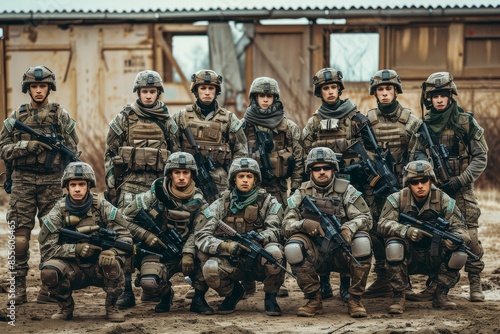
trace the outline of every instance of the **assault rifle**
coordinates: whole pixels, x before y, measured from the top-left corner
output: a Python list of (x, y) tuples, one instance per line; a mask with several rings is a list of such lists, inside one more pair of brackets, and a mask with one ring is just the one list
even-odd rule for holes
[(435, 225), (425, 221), (421, 221), (404, 213), (400, 213), (400, 223), (418, 228), (418, 229), (422, 230), (424, 235), (430, 237), (434, 246), (431, 246), (431, 256), (439, 256), (439, 245), (442, 240), (450, 240), (455, 246), (456, 244), (458, 250), (466, 253), (471, 259), (476, 260), (480, 258), (469, 250), (470, 249), (461, 238), (447, 231), (450, 225), (450, 222), (442, 218), (438, 217)]
[(134, 219), (134, 223), (144, 228), (150, 232), (156, 235), (167, 247), (165, 251), (166, 255), (171, 259), (173, 258), (177, 258), (182, 256), (183, 243), (182, 237), (173, 229), (169, 229), (161, 230), (148, 213), (144, 209), (140, 209)]
[(93, 234), (87, 234), (65, 228), (60, 228), (60, 236), (64, 242), (84, 242), (106, 249), (115, 248), (132, 255), (140, 254), (143, 255), (153, 255), (163, 257), (163, 255), (143, 249), (134, 244), (118, 240), (116, 240), (117, 236), (115, 231), (102, 228), (98, 226), (94, 226), (87, 228), (83, 231)]
[(45, 167), (51, 167), (54, 159), (58, 151), (61, 155), (64, 163), (64, 167), (71, 162), (77, 162), (81, 160), (78, 155), (66, 146), (62, 144), (61, 139), (57, 137), (54, 133), (49, 134), (43, 133), (38, 132), (33, 129), (20, 121), (16, 120), (14, 126), (14, 128), (22, 132), (29, 134), (32, 138), (49, 146), (53, 149), (47, 153), (47, 158), (45, 162)]
[(209, 172), (215, 170), (215, 166), (213, 162), (210, 157), (206, 157), (201, 153), (192, 133), (190, 128), (186, 126), (184, 133), (189, 143), (195, 151), (194, 156), (196, 163), (198, 172), (196, 174), (195, 181), (197, 185), (202, 191), (204, 195), (208, 202), (212, 202), (216, 199), (219, 192), (216, 184)]
[(254, 234), (248, 234), (245, 236), (240, 234), (235, 230), (220, 219), (217, 226), (227, 235), (233, 240), (237, 242), (251, 250), (247, 255), (252, 261), (247, 261), (247, 264), (245, 268), (246, 271), (251, 271), (253, 263), (259, 255), (263, 258), (269, 263), (282, 269), (296, 280), (296, 276), (291, 272), (282, 264), (270, 253), (263, 248), (259, 246), (250, 239)]
[(447, 183), (450, 179), (453, 174), (453, 170), (448, 161), (449, 153), (447, 147), (443, 144), (435, 144), (433, 141), (426, 124), (423, 121), (418, 131), (420, 134), (420, 141), (422, 145), (429, 150), (430, 155), (433, 163), (433, 168), (437, 178), (443, 185)]
[(319, 216), (320, 220), (320, 224), (325, 233), (325, 237), (315, 237), (315, 241), (319, 243), (320, 249), (324, 253), (332, 251), (332, 246), (338, 245), (355, 264), (359, 266), (360, 264), (350, 251), (350, 246), (340, 233), (341, 225), (335, 215), (331, 215), (321, 212), (308, 194), (303, 198), (302, 205), (305, 209)]
[(273, 142), (271, 138), (268, 137), (273, 135), (272, 134), (268, 134), (262, 131), (258, 131), (255, 127), (256, 143), (258, 149), (261, 166), (261, 173), (264, 180), (268, 181), (272, 181), (276, 176), (271, 173), (272, 165), (270, 159), (270, 154), (273, 148)]

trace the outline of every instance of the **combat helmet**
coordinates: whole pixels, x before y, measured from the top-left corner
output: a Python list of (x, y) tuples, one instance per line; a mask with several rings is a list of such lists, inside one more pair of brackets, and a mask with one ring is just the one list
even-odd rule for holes
[(163, 81), (159, 73), (155, 71), (149, 70), (145, 70), (138, 73), (134, 81), (133, 91), (134, 93), (142, 88), (150, 87), (154, 87), (158, 89), (159, 93), (163, 93), (164, 91)]
[(27, 92), (31, 83), (47, 83), (50, 90), (56, 91), (56, 86), (55, 75), (50, 69), (42, 65), (38, 65), (40, 66), (35, 66), (29, 67), (23, 75), (22, 84), (22, 92), (25, 93)]
[(403, 177), (403, 185), (406, 187), (410, 183), (408, 182), (415, 178), (428, 177), (434, 182), (438, 182), (437, 181), (432, 165), (428, 161), (424, 160), (413, 161), (408, 163), (404, 168)]
[(452, 94), (458, 95), (457, 87), (453, 80), (453, 76), (448, 72), (437, 72), (430, 75), (427, 80), (422, 83), (421, 87), (422, 91), (421, 98), (425, 106), (429, 109), (432, 105), (431, 96), (431, 92), (436, 91), (441, 91), (445, 90), (450, 92), (450, 98)]
[(191, 170), (193, 177), (197, 174), (197, 167), (196, 162), (192, 154), (185, 152), (174, 152), (169, 156), (165, 165), (164, 172), (164, 176), (168, 176), (169, 172), (175, 169), (184, 169)]
[(311, 173), (311, 168), (314, 164), (319, 163), (329, 163), (333, 165), (335, 171), (339, 171), (339, 167), (337, 158), (335, 153), (330, 148), (324, 147), (314, 147), (309, 153), (306, 159), (306, 173)]
[(321, 93), (320, 89), (323, 84), (337, 83), (339, 86), (339, 96), (345, 88), (343, 81), (342, 82), (343, 77), (342, 72), (332, 68), (325, 68), (318, 71), (312, 79), (314, 91), (315, 96), (321, 97)]
[(388, 84), (394, 85), (398, 94), (402, 94), (403, 92), (400, 78), (396, 71), (389, 69), (385, 69), (383, 70), (377, 71), (374, 75), (370, 80), (370, 87), (369, 89), (370, 95), (374, 95), (377, 86), (382, 85), (390, 85)]
[(197, 85), (212, 85), (216, 87), (216, 95), (219, 95), (221, 92), (221, 84), (223, 79), (222, 76), (218, 75), (214, 70), (203, 69), (198, 71), (191, 76), (191, 84), (190, 89), (193, 94), (197, 95)]
[(61, 187), (66, 188), (70, 180), (79, 179), (87, 180), (90, 184), (90, 188), (96, 187), (96, 182), (95, 173), (92, 167), (88, 163), (82, 162), (70, 162), (66, 167), (63, 174), (61, 181)]
[(229, 172), (229, 181), (230, 187), (235, 188), (235, 178), (237, 173), (246, 171), (247, 172), (251, 172), (255, 175), (257, 179), (257, 183), (261, 182), (262, 179), (259, 165), (257, 161), (251, 158), (238, 158), (233, 160), (230, 167)]
[(270, 94), (274, 95), (275, 99), (279, 99), (280, 93), (278, 84), (276, 80), (272, 78), (268, 77), (258, 77), (252, 82), (249, 93), (249, 98), (251, 98), (253, 93), (254, 94), (260, 94), (258, 93)]

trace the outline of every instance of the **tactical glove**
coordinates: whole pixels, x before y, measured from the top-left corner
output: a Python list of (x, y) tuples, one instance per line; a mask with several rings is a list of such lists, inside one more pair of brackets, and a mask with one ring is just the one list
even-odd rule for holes
[(118, 261), (116, 259), (116, 253), (114, 250), (110, 249), (109, 250), (105, 250), (100, 253), (98, 262), (101, 267), (104, 266), (116, 266), (118, 265)]
[(303, 223), (302, 224), (302, 228), (305, 232), (311, 236), (320, 236), (324, 238), (325, 234), (319, 222), (309, 219), (304, 219)]
[(44, 149), (48, 150), (52, 150), (52, 148), (48, 145), (42, 142), (35, 140), (29, 140), (27, 146), (27, 150), (32, 153), (40, 154)]
[(238, 255), (245, 252), (250, 252), (250, 250), (246, 247), (242, 245), (235, 241), (224, 241), (219, 245), (218, 250), (226, 252), (232, 255)]
[(167, 246), (154, 234), (150, 232), (145, 232), (144, 237), (144, 242), (150, 247), (161, 247), (165, 249), (167, 249)]
[(458, 177), (456, 176), (452, 176), (449, 181), (442, 185), (442, 190), (446, 192), (448, 195), (452, 195), (462, 188), (462, 185)]
[(406, 233), (406, 237), (408, 238), (412, 241), (416, 242), (420, 241), (423, 237), (424, 235), (420, 229), (413, 227), (409, 227)]
[(341, 231), (340, 232), (343, 237), (348, 245), (349, 243), (350, 245), (352, 238), (352, 231), (347, 227), (343, 227), (345, 226), (341, 227)]
[(443, 241), (443, 242), (446, 248), (453, 251), (453, 250), (457, 249), (458, 246), (454, 244), (453, 243), (451, 240), (446, 239), (444, 240)]
[(181, 262), (182, 270), (183, 274), (186, 276), (190, 274), (194, 269), (194, 259), (192, 254), (186, 254), (188, 253), (184, 254), (183, 254)]
[(75, 249), (75, 253), (81, 257), (83, 258), (90, 257), (96, 253), (102, 250), (100, 247), (86, 243), (77, 243)]

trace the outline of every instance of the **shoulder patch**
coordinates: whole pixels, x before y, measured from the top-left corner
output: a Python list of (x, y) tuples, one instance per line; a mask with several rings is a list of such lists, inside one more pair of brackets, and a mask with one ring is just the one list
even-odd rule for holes
[(44, 217), (43, 219), (43, 223), (51, 233), (54, 233), (57, 229), (57, 227), (52, 223), (48, 217)]
[(118, 210), (116, 207), (112, 206), (111, 213), (110, 211), (109, 218), (111, 220), (115, 220)]
[(392, 195), (389, 195), (387, 198), (387, 199), (391, 204), (394, 208), (398, 208), (399, 206), (399, 205), (396, 201)]
[(296, 195), (295, 194), (297, 193), (295, 193), (287, 199), (287, 203), (289, 208), (297, 208), (300, 204), (302, 200), (302, 196), (300, 192)]
[(474, 135), (474, 139), (477, 140), (479, 140), (483, 137), (484, 133), (484, 129), (481, 127), (476, 123), (475, 122), (476, 131)]
[(270, 212), (272, 214), (277, 214), (282, 206), (281, 203), (280, 203), (276, 201), (272, 201), (270, 209), (269, 213)]
[(178, 126), (176, 122), (174, 121), (172, 121), (170, 127), (170, 131), (173, 135), (174, 134), (178, 132)]
[(450, 198), (447, 208), (447, 211), (453, 213), (454, 211), (454, 209), (456, 202), (454, 199)]
[(68, 126), (65, 131), (66, 131), (67, 134), (71, 134), (73, 131), (76, 125), (76, 121), (71, 118), (70, 117), (70, 121), (68, 125)]
[(236, 132), (241, 128), (242, 124), (242, 123), (233, 113), (233, 118), (231, 124), (231, 130), (232, 132)]
[(215, 212), (214, 208), (213, 207), (213, 202), (211, 205), (207, 207), (204, 211), (204, 214), (207, 219), (209, 219), (214, 216)]
[(145, 204), (143, 199), (144, 193), (140, 193), (135, 196), (135, 200), (138, 208), (140, 209), (144, 209), (146, 210)]
[(116, 121), (116, 118), (109, 123), (110, 128), (119, 136), (122, 135), (123, 131), (120, 127)]
[(11, 117), (8, 117), (8, 118), (4, 120), (4, 125), (5, 127), (8, 131), (10, 134), (13, 130), (16, 119)]

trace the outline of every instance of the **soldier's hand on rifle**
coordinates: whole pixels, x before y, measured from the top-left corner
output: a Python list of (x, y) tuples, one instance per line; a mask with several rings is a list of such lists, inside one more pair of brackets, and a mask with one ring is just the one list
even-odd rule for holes
[(186, 254), (183, 254), (181, 262), (182, 271), (185, 276), (189, 275), (194, 269), (194, 258), (192, 254), (184, 253)]
[(448, 194), (454, 194), (463, 187), (458, 177), (456, 176), (452, 176), (449, 181), (442, 185), (442, 190), (446, 192)]
[(350, 244), (352, 239), (352, 231), (346, 226), (342, 226), (340, 232), (343, 238), (345, 239), (346, 243)]
[(98, 262), (101, 267), (104, 266), (114, 266), (118, 265), (118, 262), (116, 258), (117, 252), (112, 249), (108, 249), (110, 250), (105, 250), (100, 253)]
[(324, 237), (325, 235), (324, 231), (321, 226), (320, 223), (314, 220), (308, 219), (304, 219), (303, 224), (302, 222), (302, 227), (304, 231), (305, 232), (311, 236), (319, 236)]
[(251, 250), (235, 241), (224, 241), (219, 245), (218, 249), (221, 251), (229, 253), (231, 255), (237, 255), (241, 254), (245, 252), (250, 252)]
[(453, 251), (453, 250), (457, 249), (458, 246), (454, 244), (451, 240), (446, 239), (444, 240), (443, 241), (443, 242), (446, 248)]
[(100, 247), (86, 243), (77, 243), (75, 249), (76, 254), (83, 258), (89, 257), (102, 250)]
[(35, 140), (29, 140), (27, 146), (27, 150), (32, 153), (40, 154), (44, 149), (48, 150), (52, 150), (51, 146), (48, 145), (42, 142)]
[(424, 235), (420, 229), (413, 227), (409, 227), (406, 233), (407, 238), (408, 238), (412, 241), (416, 242), (420, 241), (423, 237)]
[(161, 247), (167, 249), (167, 246), (154, 234), (150, 232), (145, 232), (144, 237), (144, 242), (150, 247)]

